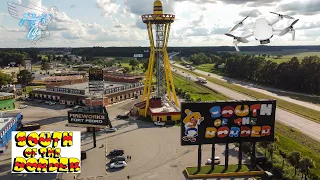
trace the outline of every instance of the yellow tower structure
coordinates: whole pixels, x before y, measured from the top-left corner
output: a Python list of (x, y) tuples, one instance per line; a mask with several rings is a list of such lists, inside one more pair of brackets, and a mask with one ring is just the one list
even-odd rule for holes
[[(168, 99), (169, 101), (174, 103), (177, 108), (179, 105), (175, 90), (169, 59), (167, 49), (170, 30), (171, 23), (173, 23), (175, 19), (175, 15), (169, 14), (163, 14), (163, 8), (161, 0), (155, 0), (153, 10), (153, 14), (142, 15), (142, 21), (147, 25), (148, 33), (150, 44), (150, 55), (143, 94), (142, 101), (146, 101), (145, 112), (145, 116), (146, 118), (149, 106), (150, 95), (152, 86), (152, 82), (154, 73), (154, 66), (156, 70), (156, 97), (163, 99)], [(153, 33), (153, 25), (155, 28), (155, 35)], [(154, 37), (156, 38), (154, 42)]]

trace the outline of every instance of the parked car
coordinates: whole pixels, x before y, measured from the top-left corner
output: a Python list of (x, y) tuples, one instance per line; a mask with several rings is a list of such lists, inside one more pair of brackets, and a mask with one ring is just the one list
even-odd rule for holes
[(114, 163), (120, 161), (125, 161), (126, 163), (126, 158), (123, 156), (119, 156), (112, 158), (110, 161), (110, 163)]
[(50, 104), (50, 101), (45, 101), (45, 104)]
[(108, 128), (103, 131), (107, 132), (116, 132), (117, 130), (117, 128)]
[(24, 124), (17, 130), (24, 131), (32, 131), (40, 129), (40, 124), (36, 123), (27, 123), (29, 124)]
[(155, 121), (154, 124), (158, 126), (165, 126), (165, 122), (157, 121)]
[[(216, 164), (220, 164), (220, 157), (215, 157), (214, 162)], [(211, 158), (210, 158), (207, 160), (207, 164), (211, 164), (212, 162)]]
[(82, 106), (77, 105), (72, 108), (77, 109), (81, 107)]
[(112, 151), (107, 155), (110, 156), (122, 156), (124, 154), (124, 150), (116, 149)]
[(55, 102), (51, 102), (50, 100), (49, 105), (55, 105), (57, 103)]
[(19, 108), (22, 109), (29, 107), (26, 105), (19, 105)]
[(126, 162), (124, 161), (117, 161), (119, 162), (112, 163), (110, 164), (110, 168), (122, 168), (127, 166)]
[(117, 115), (116, 118), (119, 119), (128, 119), (130, 117), (127, 115)]

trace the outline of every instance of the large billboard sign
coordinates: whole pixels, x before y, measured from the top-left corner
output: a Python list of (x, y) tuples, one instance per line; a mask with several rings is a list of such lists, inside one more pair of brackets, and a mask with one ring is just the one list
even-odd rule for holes
[(68, 112), (68, 123), (73, 124), (79, 124), (91, 127), (91, 125), (98, 126), (107, 126), (109, 123), (108, 114), (96, 113), (78, 112)]
[(89, 87), (89, 91), (92, 92), (100, 91), (100, 92), (102, 91), (103, 93), (104, 87), (104, 81), (103, 83), (104, 77), (103, 70), (101, 69), (90, 69), (89, 72), (89, 81), (88, 83)]
[(89, 72), (89, 81), (103, 81), (103, 70), (101, 69), (90, 69)]
[(143, 54), (134, 54), (134, 58), (143, 58)]
[(194, 145), (207, 144), (222, 143), (245, 142), (272, 141), (274, 140), (274, 131), (275, 119), (276, 101), (272, 100), (268, 100), (264, 101), (233, 101), (205, 103), (181, 103), (181, 145)]

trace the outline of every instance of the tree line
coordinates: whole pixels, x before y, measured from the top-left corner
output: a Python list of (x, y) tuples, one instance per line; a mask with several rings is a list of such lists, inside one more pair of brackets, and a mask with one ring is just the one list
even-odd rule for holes
[[(250, 54), (246, 55), (238, 54), (220, 53), (207, 55), (203, 53), (195, 54), (190, 56), (190, 61), (196, 65), (208, 63), (212, 63), (215, 64), (214, 68), (219, 71), (223, 72), (226, 76), (258, 83), (288, 90), (296, 91), (313, 94), (320, 94), (320, 58), (317, 56), (310, 56), (304, 57), (300, 62), (297, 57), (293, 57), (290, 61), (278, 64), (270, 60), (266, 60), (265, 56), (258, 56)], [(216, 68), (221, 64), (225, 64), (225, 68)]]
[[(315, 172), (318, 167), (316, 167), (314, 162), (311, 158), (307, 157), (303, 157), (300, 152), (296, 151), (291, 152), (280, 149), (275, 143), (280, 143), (279, 137), (275, 136), (275, 142), (263, 142), (259, 142), (257, 145), (257, 152), (264, 155), (266, 159), (262, 165), (260, 165), (265, 171), (269, 171), (273, 174), (275, 179), (290, 180), (301, 179), (320, 180), (320, 178)], [(242, 145), (243, 152), (250, 157), (252, 150), (252, 143), (248, 142), (244, 142)], [(235, 147), (239, 147), (240, 143), (235, 143)], [(300, 174), (300, 177), (297, 175)]]

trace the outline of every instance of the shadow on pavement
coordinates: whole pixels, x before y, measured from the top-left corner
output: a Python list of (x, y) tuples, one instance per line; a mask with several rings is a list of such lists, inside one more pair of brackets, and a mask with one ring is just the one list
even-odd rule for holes
[(109, 168), (109, 167), (105, 170), (110, 173), (120, 171), (124, 169), (125, 168)]
[(59, 122), (66, 121), (68, 117), (66, 116), (58, 116), (60, 117), (56, 117), (44, 119), (33, 121), (28, 121), (28, 123), (37, 123), (41, 125), (46, 125), (53, 124)]
[(29, 106), (38, 107), (44, 108), (52, 110), (61, 110), (66, 109), (66, 106), (64, 105), (59, 104), (59, 102), (55, 102), (57, 103), (54, 105), (49, 105), (44, 103), (44, 101), (40, 103), (39, 101), (35, 100), (33, 101), (18, 101), (22, 103), (20, 104), (24, 104)]
[(57, 176), (57, 174), (52, 173), (40, 174), (36, 174), (32, 173), (28, 174), (11, 174), (11, 172), (8, 172), (8, 173), (0, 177), (1, 180), (55, 180)]

